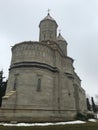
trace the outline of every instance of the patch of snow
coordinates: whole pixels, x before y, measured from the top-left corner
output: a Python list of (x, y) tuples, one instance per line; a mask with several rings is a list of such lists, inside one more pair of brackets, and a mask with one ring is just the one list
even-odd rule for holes
[(7, 126), (43, 126), (56, 125), (60, 125), (73, 124), (79, 124), (86, 123), (86, 122), (78, 120), (76, 121), (63, 122), (51, 123), (19, 123), (15, 124), (7, 123), (0, 123), (0, 125)]
[(64, 125), (65, 124), (82, 124), (87, 122), (83, 121), (78, 120), (76, 121), (63, 122), (56, 123), (57, 125), (60, 124)]
[(88, 121), (92, 122), (96, 122), (98, 120), (94, 119), (89, 119)]
[(98, 114), (96, 115), (97, 117), (98, 120)]

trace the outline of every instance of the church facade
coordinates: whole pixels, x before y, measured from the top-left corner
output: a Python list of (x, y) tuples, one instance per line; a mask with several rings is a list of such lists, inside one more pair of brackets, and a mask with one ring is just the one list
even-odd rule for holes
[(85, 113), (87, 109), (86, 106), (86, 97), (84, 89), (81, 86), (81, 81), (79, 77), (75, 72), (75, 70), (73, 66), (73, 59), (67, 55), (67, 44), (66, 40), (62, 37), (61, 32), (57, 37), (57, 28), (58, 26), (55, 20), (51, 17), (49, 13), (48, 13), (46, 17), (42, 20), (40, 22), (39, 27), (40, 29), (39, 40), (38, 42), (32, 41), (26, 41), (21, 43), (15, 44), (12, 48), (12, 56), (11, 63), (9, 71), (9, 75), (6, 93), (4, 97), (3, 96), (2, 106), (0, 109), (0, 120), (5, 121), (32, 121), (36, 122), (43, 121), (56, 121), (73, 120), (78, 112)]

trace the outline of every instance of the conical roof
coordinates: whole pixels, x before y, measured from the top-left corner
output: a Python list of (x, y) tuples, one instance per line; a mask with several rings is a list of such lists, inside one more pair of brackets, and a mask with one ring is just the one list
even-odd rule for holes
[(53, 20), (55, 19), (51, 17), (50, 13), (48, 13), (46, 17), (43, 19), (42, 19), (40, 23), (47, 20), (54, 21), (52, 22), (56, 23), (57, 27), (58, 26), (55, 20)]
[(50, 13), (46, 14), (48, 15), (41, 21), (46, 20), (50, 20), (55, 21), (54, 18), (53, 19), (50, 15)]
[(58, 41), (66, 41), (61, 34), (60, 32), (57, 38)]
[(44, 20), (48, 20), (55, 21), (54, 18), (51, 17), (49, 12), (47, 15), (42, 21)]

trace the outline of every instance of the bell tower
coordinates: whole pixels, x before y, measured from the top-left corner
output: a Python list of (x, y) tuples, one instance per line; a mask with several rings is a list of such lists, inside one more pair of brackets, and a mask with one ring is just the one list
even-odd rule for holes
[(51, 17), (49, 11), (47, 15), (43, 20), (42, 19), (39, 25), (40, 32), (39, 37), (39, 41), (45, 41), (50, 40), (55, 41), (57, 36), (57, 28), (58, 26), (55, 20)]

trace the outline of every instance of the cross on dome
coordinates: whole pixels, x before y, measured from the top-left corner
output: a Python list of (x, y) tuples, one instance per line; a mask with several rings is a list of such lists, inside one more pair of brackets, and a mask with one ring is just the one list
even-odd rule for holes
[(47, 10), (49, 15), (50, 12), (50, 9)]
[(61, 29), (59, 29), (59, 34), (61, 34)]
[(53, 19), (50, 15), (50, 9), (47, 10), (48, 14), (47, 15), (42, 21), (44, 20), (48, 20), (55, 21), (54, 18)]
[(61, 29), (57, 30), (59, 31), (59, 36), (58, 34), (57, 40), (64, 41), (65, 41), (65, 40), (61, 34)]

